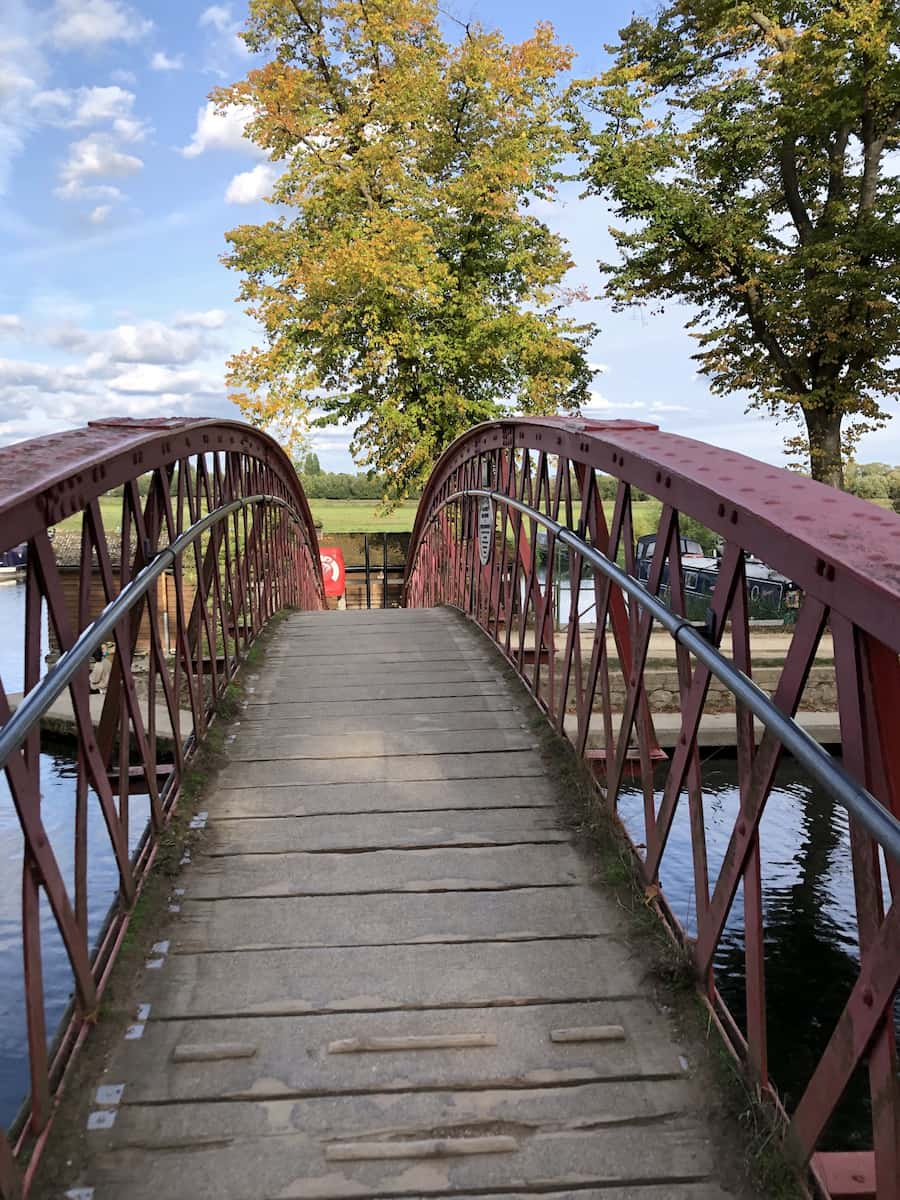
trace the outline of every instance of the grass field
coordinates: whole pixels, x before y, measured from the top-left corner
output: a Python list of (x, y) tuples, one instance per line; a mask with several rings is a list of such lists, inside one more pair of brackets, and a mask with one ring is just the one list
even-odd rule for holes
[(377, 502), (368, 500), (341, 500), (311, 499), (309, 503), (315, 522), (321, 522), (323, 534), (336, 533), (407, 532), (412, 530), (418, 501), (414, 500), (406, 501), (392, 512), (383, 516), (377, 516)]
[[(366, 500), (340, 500), (314, 499), (309, 502), (315, 522), (321, 522), (321, 534), (391, 532), (407, 532), (412, 530), (418, 501), (412, 500), (406, 501), (392, 512), (381, 516), (377, 515), (377, 502)], [(658, 521), (660, 506), (657, 501), (634, 501), (633, 512), (636, 537), (655, 530)], [(103, 496), (100, 501), (101, 512), (107, 533), (118, 532), (121, 517), (121, 498)], [(81, 527), (81, 515), (77, 514), (60, 523), (57, 529), (79, 531)], [(611, 503), (607, 507), (607, 517), (611, 521), (612, 507)]]
[[(315, 522), (321, 522), (321, 534), (392, 532), (411, 532), (418, 503), (415, 499), (406, 501), (391, 513), (381, 516), (377, 515), (377, 502), (366, 500), (338, 500), (314, 499), (309, 502)], [(661, 506), (657, 500), (633, 502), (634, 533), (636, 538), (656, 530)], [(110, 533), (118, 531), (121, 516), (121, 499), (103, 496), (100, 503), (105, 529)], [(61, 530), (80, 530), (81, 516), (77, 514), (56, 526)], [(612, 519), (612, 503), (606, 504), (607, 520)], [(880, 505), (889, 509), (890, 501), (874, 501)]]
[[(343, 533), (398, 532), (411, 531), (417, 507), (417, 501), (407, 501), (391, 513), (382, 517), (376, 515), (374, 502), (354, 500), (311, 500), (310, 505), (315, 521), (322, 521), (322, 533)], [(633, 514), (636, 537), (656, 530), (661, 505), (656, 500), (634, 501)], [(607, 506), (607, 519), (612, 520), (612, 504)]]
[[(122, 505), (122, 497), (101, 496), (99, 502), (104, 528), (107, 534), (118, 533), (120, 530)], [(81, 513), (76, 513), (55, 526), (56, 530), (80, 532), (82, 521)]]
[[(384, 516), (376, 516), (377, 502), (366, 500), (316, 500), (309, 501), (315, 522), (322, 522), (322, 533), (369, 532), (398, 532), (411, 531), (417, 507), (417, 500), (406, 501), (393, 512)], [(121, 519), (121, 498), (104, 496), (100, 500), (101, 513), (107, 534), (118, 532)], [(81, 531), (81, 517), (80, 512), (59, 523), (56, 528), (62, 531)]]

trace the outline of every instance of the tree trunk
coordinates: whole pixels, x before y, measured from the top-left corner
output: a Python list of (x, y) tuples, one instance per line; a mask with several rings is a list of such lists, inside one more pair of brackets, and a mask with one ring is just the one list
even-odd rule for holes
[(842, 412), (823, 405), (804, 411), (808, 435), (811, 472), (813, 479), (840, 489), (844, 488), (843, 465), (841, 446), (841, 432)]

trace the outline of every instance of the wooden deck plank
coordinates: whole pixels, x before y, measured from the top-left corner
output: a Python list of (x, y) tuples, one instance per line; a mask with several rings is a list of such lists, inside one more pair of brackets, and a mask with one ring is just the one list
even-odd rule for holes
[(462, 945), (394, 945), (383, 947), (321, 948), (169, 955), (163, 969), (150, 971), (144, 991), (157, 1016), (164, 1019), (276, 1013), (332, 1012), (518, 1004), (533, 1002), (612, 998), (639, 994), (642, 986), (641, 972), (628, 947), (613, 937)]
[(505, 780), (501, 788), (499, 780), (433, 780), (342, 783), (314, 786), (300, 784), (290, 787), (218, 788), (216, 795), (216, 821), (249, 817), (287, 817), (332, 814), (359, 815), (370, 812), (414, 812), (537, 806), (557, 808), (557, 786), (541, 776), (519, 776)]
[[(561, 1186), (630, 1187), (633, 1200), (641, 1200), (640, 1187), (702, 1183), (715, 1171), (712, 1149), (701, 1123), (689, 1115), (690, 1093), (680, 1080), (616, 1082), (597, 1088), (382, 1094), (304, 1099), (288, 1103), (276, 1100), (152, 1107), (124, 1104), (112, 1130), (96, 1131), (95, 1199), (159, 1200), (160, 1196), (218, 1197), (222, 1200), (269, 1200), (330, 1200), (335, 1197), (446, 1196), (468, 1189), (480, 1191), (513, 1190), (551, 1179)], [(403, 1157), (379, 1162), (329, 1163), (326, 1152), (332, 1145), (376, 1141), (383, 1145), (438, 1135), (458, 1144), (468, 1138), (497, 1132), (514, 1139), (514, 1150), (504, 1155), (441, 1156), (420, 1164)]]
[(361, 852), (350, 854), (293, 854), (236, 856), (225, 859), (202, 858), (196, 861), (190, 874), (190, 895), (200, 899), (221, 899), (225, 897), (259, 897), (392, 892), (455, 892), (468, 890), (491, 891), (538, 886), (572, 885), (589, 880), (591, 872), (567, 844), (548, 844), (482, 848)]
[(435, 755), (533, 749), (533, 737), (526, 729), (507, 729), (425, 730), (402, 732), (373, 730), (332, 734), (274, 732), (268, 729), (258, 731), (247, 728), (235, 740), (230, 756), (232, 762), (274, 760), (281, 762), (300, 758), (333, 759)]
[(220, 784), (227, 788), (260, 786), (415, 780), (447, 780), (499, 778), (518, 776), (544, 776), (544, 767), (540, 756), (532, 749), (483, 753), (430, 754), (398, 756), (382, 755), (376, 757), (270, 760), (251, 762), (231, 762), (220, 774)]
[[(339, 1014), (288, 1017), (157, 1020), (152, 1009), (143, 1037), (132, 1044), (122, 1043), (109, 1066), (109, 1078), (128, 1077), (127, 1104), (153, 1104), (372, 1092), (419, 1091), (432, 1087), (506, 1089), (569, 1086), (606, 1080), (680, 1078), (684, 1073), (676, 1048), (659, 1033), (659, 1016), (649, 1000), (629, 1000), (498, 1008)], [(336, 1056), (326, 1051), (331, 1043), (347, 1038), (417, 1036), (481, 1031), (495, 1037), (496, 1047)], [(627, 1038), (601, 1047), (550, 1043), (549, 1035), (553, 1027), (624, 1023)], [(170, 1063), (176, 1045), (230, 1044), (253, 1047), (253, 1057), (211, 1059), (160, 1071), (159, 1063)]]
[(408, 895), (396, 894), (307, 897), (233, 900), (223, 903), (186, 899), (171, 942), (174, 952), (194, 952), (339, 945), (379, 945), (476, 940), (505, 941), (620, 932), (621, 916), (597, 901), (591, 890), (553, 887), (494, 892), (490, 895), (474, 892), (453, 895), (452, 901), (443, 893), (419, 894), (412, 903)]
[(399, 814), (369, 814), (365, 820), (350, 821), (346, 816), (313, 816), (293, 819), (252, 817), (213, 824), (204, 852), (211, 856), (242, 854), (279, 854), (293, 852), (335, 852), (438, 847), (568, 842), (571, 833), (560, 826), (559, 817), (551, 810), (507, 807), (499, 809)]

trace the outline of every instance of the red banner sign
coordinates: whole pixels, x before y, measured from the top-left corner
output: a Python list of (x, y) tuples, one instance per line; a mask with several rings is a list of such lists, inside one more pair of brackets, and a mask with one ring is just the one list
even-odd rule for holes
[(345, 590), (345, 563), (342, 551), (339, 547), (320, 547), (320, 555), (326, 596), (339, 597), (343, 595)]

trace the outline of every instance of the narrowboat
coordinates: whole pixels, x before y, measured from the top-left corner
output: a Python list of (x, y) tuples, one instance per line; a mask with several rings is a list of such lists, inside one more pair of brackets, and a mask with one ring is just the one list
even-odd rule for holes
[(25, 572), (27, 560), (27, 543), (23, 543), (0, 553), (0, 580), (5, 581), (14, 580), (17, 574)]
[[(799, 587), (784, 575), (767, 566), (749, 553), (745, 553), (745, 573), (748, 596), (748, 608), (751, 619), (783, 620), (800, 606), (801, 594)], [(704, 620), (718, 577), (721, 559), (707, 555), (700, 543), (688, 537), (681, 537), (682, 575), (688, 619)], [(636, 560), (637, 578), (645, 584), (649, 579), (656, 539), (653, 533), (636, 540)], [(659, 595), (667, 603), (669, 595), (669, 561), (663, 567)]]

